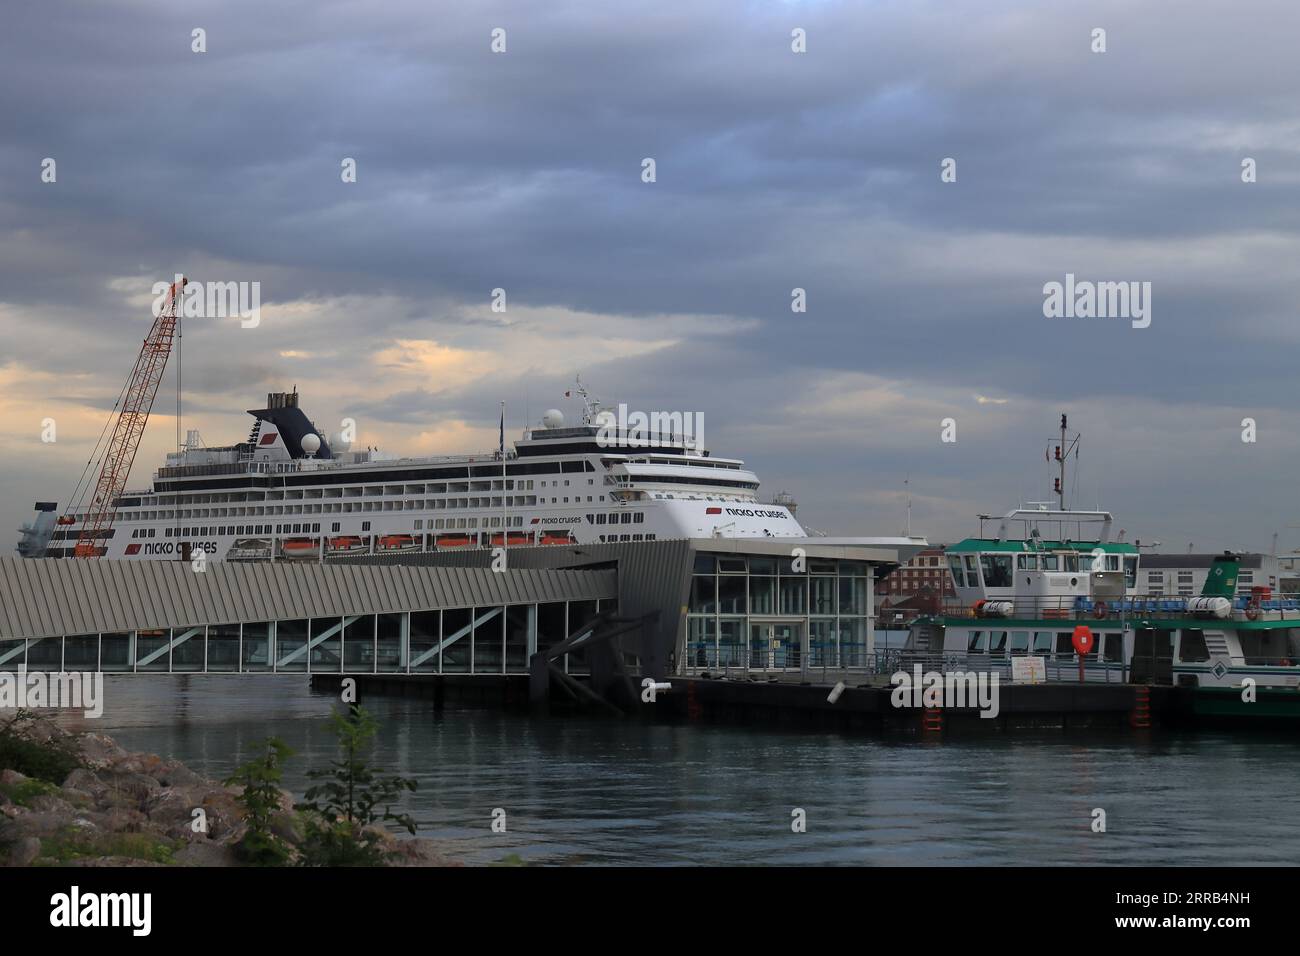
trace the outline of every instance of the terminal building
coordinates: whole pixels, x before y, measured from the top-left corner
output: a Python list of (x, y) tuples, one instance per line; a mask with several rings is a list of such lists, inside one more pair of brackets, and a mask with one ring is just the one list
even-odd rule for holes
[[(865, 543), (851, 539), (768, 539), (706, 538), (635, 542), (363, 556), (315, 563), (209, 563), (199, 572), (188, 562), (0, 558), (0, 670), (97, 670), (126, 673), (273, 673), (501, 676), (527, 675), (534, 657), (612, 621), (619, 623), (618, 663), (632, 673), (658, 677), (709, 670), (872, 669), (875, 655), (874, 607), (876, 582), (921, 548), (925, 542)], [(566, 673), (583, 674), (588, 664), (584, 653), (573, 649), (555, 662)]]

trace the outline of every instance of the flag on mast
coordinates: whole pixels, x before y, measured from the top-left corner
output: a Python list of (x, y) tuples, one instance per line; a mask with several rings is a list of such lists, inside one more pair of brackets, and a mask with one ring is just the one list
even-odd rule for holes
[(499, 453), (504, 460), (504, 414), (505, 404), (503, 400), (501, 403), (501, 413), (499, 429)]

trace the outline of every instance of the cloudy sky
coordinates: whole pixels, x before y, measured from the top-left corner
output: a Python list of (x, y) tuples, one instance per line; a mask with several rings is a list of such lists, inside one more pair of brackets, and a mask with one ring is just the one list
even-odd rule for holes
[[(493, 448), (499, 400), (508, 402), (510, 433), (555, 405), (577, 372), (604, 401), (649, 410), (702, 411), (714, 453), (745, 457), (765, 482), (761, 493), (794, 492), (807, 527), (843, 535), (901, 532), (909, 476), (915, 530), (946, 541), (975, 531), (974, 515), (1049, 497), (1052, 476), (1043, 452), (1063, 411), (1084, 434), (1073, 504), (1110, 508), (1131, 537), (1164, 541), (1167, 550), (1300, 545), (1291, 485), (1300, 462), (1294, 386), (1300, 285), (1300, 61), (1293, 53), (1300, 13), (1293, 2), (1184, 0), (1093, 2), (567, 2), (50, 0), (8, 7), (0, 49), (0, 520), (12, 530), (40, 497), (66, 502), (149, 329), (152, 285), (181, 271), (195, 280), (260, 282), (261, 324), (195, 318), (184, 326), (185, 423), (213, 445), (241, 440), (266, 392), (298, 386), (308, 413), (328, 432), (355, 417), (361, 444), (415, 455)], [(1065, 278), (1152, 283), (1151, 327), (1120, 318), (1045, 318), (1043, 286)], [(170, 368), (129, 484), (142, 487), (175, 441), (175, 382)], [(807, 312), (791, 311), (791, 289), (806, 289)], [(940, 181), (943, 159), (956, 159), (956, 182)], [(56, 420), (57, 442), (41, 442), (44, 418)], [(1257, 421), (1257, 442), (1241, 441), (1245, 417)], [(492, 289), (506, 289), (506, 312), (491, 310)], [(956, 421), (956, 442), (940, 441), (943, 419)], [(1255, 160), (1258, 181), (1242, 182), (1242, 160)], [(193, 29), (206, 30), (206, 53), (192, 52)], [(356, 160), (356, 183), (342, 182), (343, 159)], [(806, 54), (791, 51), (794, 29), (806, 31)], [(491, 51), (493, 29), (505, 30), (505, 53)], [(655, 159), (656, 182), (642, 181), (643, 159)], [(1105, 29), (1106, 52), (1093, 52), (1093, 29)], [(55, 159), (56, 182), (42, 181), (44, 159)]]

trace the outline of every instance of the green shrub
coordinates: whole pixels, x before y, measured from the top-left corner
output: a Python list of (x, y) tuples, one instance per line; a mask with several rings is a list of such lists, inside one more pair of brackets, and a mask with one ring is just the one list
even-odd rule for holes
[(360, 706), (353, 705), (346, 714), (333, 713), (330, 723), (339, 741), (342, 759), (332, 762), (330, 769), (310, 771), (308, 777), (323, 782), (308, 789), (303, 802), (295, 808), (304, 813), (306, 824), (301, 863), (308, 866), (377, 866), (386, 862), (387, 855), (381, 836), (372, 828), (387, 823), (395, 823), (414, 835), (415, 823), (409, 815), (393, 813), (391, 805), (403, 791), (415, 791), (415, 780), (394, 776), (383, 776), (363, 762), (362, 753), (378, 729), (374, 718)]
[(30, 711), (20, 709), (15, 716), (0, 727), (0, 770), (11, 769), (35, 779), (58, 785), (75, 769), (85, 766), (73, 737), (57, 737), (40, 744), (20, 736), (19, 730), (23, 724), (35, 720), (36, 716)]
[(259, 866), (280, 866), (288, 862), (292, 852), (286, 843), (272, 832), (271, 820), (280, 809), (280, 796), (279, 783), (282, 777), (282, 762), (293, 753), (280, 738), (270, 737), (265, 740), (263, 754), (238, 768), (233, 775), (224, 782), (226, 786), (242, 785), (243, 791), (239, 799), (244, 809), (247, 831), (235, 849), (238, 856), (246, 863)]

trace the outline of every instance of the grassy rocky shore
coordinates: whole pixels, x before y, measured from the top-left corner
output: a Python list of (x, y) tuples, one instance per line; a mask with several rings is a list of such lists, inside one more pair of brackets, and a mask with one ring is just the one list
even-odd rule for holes
[(40, 717), (25, 714), (0, 720), (0, 866), (235, 866), (268, 861), (267, 844), (275, 846), (275, 865), (321, 865), (334, 857), (317, 852), (321, 832), (364, 843), (368, 853), (347, 857), (350, 863), (395, 866), (456, 866), (428, 839), (398, 837), (384, 827), (357, 821), (344, 828), (342, 818), (328, 810), (296, 808), (292, 795), (273, 786), (278, 774), (264, 775), (259, 789), (260, 813), (241, 784), (208, 780), (177, 761), (150, 754), (128, 752), (107, 736), (93, 733), (73, 734)]

